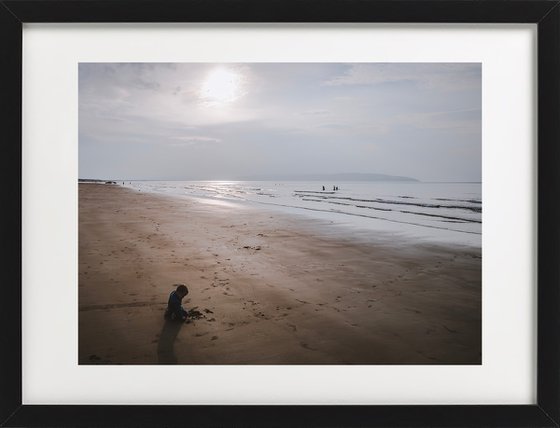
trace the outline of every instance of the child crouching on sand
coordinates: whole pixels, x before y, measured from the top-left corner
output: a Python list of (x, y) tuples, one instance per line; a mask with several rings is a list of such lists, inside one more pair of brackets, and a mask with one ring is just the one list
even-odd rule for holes
[(181, 284), (169, 295), (168, 305), (164, 317), (171, 320), (186, 321), (188, 313), (182, 306), (182, 299), (188, 294), (188, 290), (186, 286)]

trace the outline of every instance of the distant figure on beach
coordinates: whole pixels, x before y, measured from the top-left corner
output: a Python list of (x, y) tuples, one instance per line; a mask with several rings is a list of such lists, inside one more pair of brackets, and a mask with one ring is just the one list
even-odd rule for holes
[(182, 300), (188, 293), (188, 289), (184, 284), (180, 284), (169, 296), (168, 305), (164, 317), (170, 320), (185, 321), (187, 318), (187, 312), (182, 306)]
[(333, 191), (337, 190), (336, 189), (336, 186), (333, 186)]
[(325, 191), (325, 187), (323, 184), (322, 189), (324, 191)]

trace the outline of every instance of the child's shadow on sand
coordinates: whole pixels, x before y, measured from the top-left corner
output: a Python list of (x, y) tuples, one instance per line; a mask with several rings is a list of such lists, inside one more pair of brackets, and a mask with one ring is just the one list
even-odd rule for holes
[(177, 364), (177, 358), (174, 351), (174, 343), (183, 323), (177, 321), (165, 320), (160, 335), (157, 350), (159, 364)]

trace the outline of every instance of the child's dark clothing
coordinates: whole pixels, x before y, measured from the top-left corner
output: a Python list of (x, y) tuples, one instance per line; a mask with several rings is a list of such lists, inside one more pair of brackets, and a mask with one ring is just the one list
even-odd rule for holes
[(181, 304), (182, 299), (177, 294), (175, 290), (170, 294), (168, 302), (168, 306), (165, 313), (165, 317), (172, 320), (183, 320), (187, 315), (187, 311), (184, 310)]

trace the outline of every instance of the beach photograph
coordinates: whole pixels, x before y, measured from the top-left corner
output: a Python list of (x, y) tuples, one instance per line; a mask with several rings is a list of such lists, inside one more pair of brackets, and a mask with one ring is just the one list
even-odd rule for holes
[(78, 222), (78, 364), (83, 365), (374, 365), (480, 365), (482, 361), (482, 66), (478, 63), (138, 63), (79, 63)]

